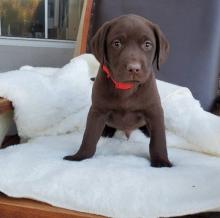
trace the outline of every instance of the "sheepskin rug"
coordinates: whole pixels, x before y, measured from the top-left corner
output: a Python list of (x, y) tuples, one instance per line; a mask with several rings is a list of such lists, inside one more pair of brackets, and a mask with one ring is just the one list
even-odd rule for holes
[(0, 74), (0, 96), (7, 98), (12, 101), (15, 109), (14, 118), (19, 133), (24, 143), (0, 150), (0, 190), (9, 196), (18, 197), (25, 197), (46, 202), (52, 205), (69, 209), (112, 217), (123, 218), (138, 218), (143, 217), (152, 218), (174, 216), (203, 212), (209, 210), (217, 211), (220, 206), (220, 118), (204, 111), (197, 100), (193, 98), (189, 89), (160, 81), (157, 81), (165, 116), (166, 132), (169, 156), (174, 166), (170, 168), (150, 168), (148, 147), (149, 141), (138, 129), (132, 133), (129, 141), (119, 130), (113, 138), (101, 138), (98, 144), (97, 152), (93, 158), (78, 162), (63, 161), (63, 157), (77, 151), (81, 142), (88, 110), (91, 103), (91, 93), (92, 83), (89, 78), (96, 75), (99, 64), (91, 54), (85, 54), (74, 59), (62, 68), (37, 68), (26, 65), (18, 70)]

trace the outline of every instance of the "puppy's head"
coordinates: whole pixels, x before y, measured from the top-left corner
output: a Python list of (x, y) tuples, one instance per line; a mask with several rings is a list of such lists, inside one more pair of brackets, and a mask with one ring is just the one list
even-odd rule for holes
[(161, 64), (165, 61), (169, 51), (169, 44), (166, 38), (160, 29), (159, 26), (142, 17), (135, 15), (124, 15), (105, 23), (97, 32), (93, 38), (91, 46), (92, 52), (101, 64), (107, 65), (111, 72), (114, 79), (120, 82), (135, 82), (144, 83), (153, 70), (153, 66), (155, 62), (158, 71)]

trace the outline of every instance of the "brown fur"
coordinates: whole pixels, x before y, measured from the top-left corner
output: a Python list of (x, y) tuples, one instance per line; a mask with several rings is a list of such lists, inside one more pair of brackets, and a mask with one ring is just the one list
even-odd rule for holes
[(168, 54), (169, 49), (169, 45), (167, 40), (157, 25), (156, 25), (142, 17), (135, 15), (125, 15), (114, 19), (104, 24), (97, 32), (92, 40), (92, 52), (101, 64), (107, 65), (111, 72), (112, 76), (116, 81), (123, 82), (133, 82), (134, 88), (127, 90), (121, 90), (115, 89), (111, 80), (107, 78), (100, 68), (96, 79), (93, 86), (92, 99), (92, 104), (88, 115), (86, 128), (81, 146), (78, 152), (74, 155), (65, 157), (66, 160), (81, 160), (92, 157), (96, 150), (97, 143), (102, 134), (106, 123), (109, 127), (123, 130), (127, 134), (133, 130), (145, 126), (148, 128), (150, 135), (150, 146), (151, 166), (158, 167), (171, 167), (171, 163), (168, 159), (166, 144), (163, 110), (161, 104), (156, 84), (153, 68), (154, 64), (159, 70), (160, 64), (164, 62)]

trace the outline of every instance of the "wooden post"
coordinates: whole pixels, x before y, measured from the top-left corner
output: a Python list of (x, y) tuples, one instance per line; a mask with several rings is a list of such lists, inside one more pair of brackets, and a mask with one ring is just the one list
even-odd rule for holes
[(91, 14), (92, 12), (93, 0), (84, 0), (83, 8), (78, 31), (77, 38), (76, 46), (74, 50), (74, 57), (75, 57), (86, 52), (87, 42), (88, 35), (90, 23)]

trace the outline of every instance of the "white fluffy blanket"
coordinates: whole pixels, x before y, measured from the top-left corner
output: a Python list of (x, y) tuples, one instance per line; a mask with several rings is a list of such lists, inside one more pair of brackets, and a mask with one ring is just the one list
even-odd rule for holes
[[(96, 73), (98, 64), (92, 55), (84, 55), (74, 59), (61, 69), (49, 68), (35, 68), (28, 66), (23, 67), (19, 70), (0, 74), (0, 95), (11, 100), (15, 108), (15, 119), (19, 134), (26, 143), (7, 148), (0, 151), (0, 190), (10, 196), (31, 198), (43, 201), (56, 206), (118, 218), (123, 217), (129, 218), (140, 217), (154, 218), (159, 217), (174, 216), (211, 210), (216, 210), (220, 205), (220, 149), (220, 118), (204, 111), (200, 106), (199, 102), (194, 99), (189, 89), (158, 81), (158, 86), (164, 110), (167, 133), (168, 153), (175, 167), (158, 169), (150, 167), (148, 148), (149, 140), (138, 131), (134, 131), (129, 140), (119, 131), (113, 139), (101, 138), (98, 144), (98, 148), (94, 158), (80, 162), (72, 162), (64, 161), (62, 157), (77, 150), (81, 141), (90, 101), (92, 83), (88, 78)], [(206, 153), (202, 154), (194, 151)]]

